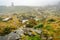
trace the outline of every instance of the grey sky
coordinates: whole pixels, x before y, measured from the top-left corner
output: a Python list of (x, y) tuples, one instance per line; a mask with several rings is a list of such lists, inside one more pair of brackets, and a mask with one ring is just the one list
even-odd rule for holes
[(11, 2), (14, 2), (14, 5), (18, 5), (31, 6), (39, 6), (49, 4), (53, 4), (59, 2), (60, 0), (0, 0), (0, 5), (7, 5), (7, 6), (11, 5)]

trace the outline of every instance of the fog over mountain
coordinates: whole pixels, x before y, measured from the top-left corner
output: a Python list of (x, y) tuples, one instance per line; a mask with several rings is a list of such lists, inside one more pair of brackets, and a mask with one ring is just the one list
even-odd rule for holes
[(37, 13), (41, 14), (40, 13), (44, 15), (48, 14), (47, 15), (49, 14), (50, 16), (50, 14), (55, 15), (60, 15), (60, 2), (58, 2), (52, 5), (39, 6), (25, 6), (27, 5), (23, 6), (16, 6), (18, 5), (14, 6), (16, 5), (6, 6), (7, 5), (3, 6), (0, 6), (0, 14), (11, 13), (9, 14), (16, 13), (27, 13), (34, 14), (32, 13), (39, 14)]
[[(13, 12), (21, 12), (26, 11), (30, 11), (34, 10), (35, 7), (39, 8), (40, 7), (42, 6), (8, 6), (9, 7), (5, 6), (0, 6), (0, 13), (4, 13), (8, 12), (6, 13)], [(59, 3), (60, 5), (60, 2), (57, 3), (53, 5), (47, 5), (42, 7), (46, 8), (44, 7), (48, 8), (52, 8), (56, 7), (56, 9), (59, 9), (60, 8)]]
[(3, 5), (10, 6), (11, 4), (12, 1), (16, 7), (16, 5), (25, 6), (39, 6), (50, 5), (48, 4), (52, 5), (55, 4), (60, 1), (60, 0), (0, 0), (0, 5)]

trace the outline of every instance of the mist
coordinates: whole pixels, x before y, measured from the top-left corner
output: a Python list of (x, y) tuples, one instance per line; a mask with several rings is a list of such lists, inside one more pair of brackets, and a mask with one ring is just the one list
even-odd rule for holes
[(42, 6), (47, 5), (51, 5), (55, 4), (60, 1), (60, 0), (0, 0), (0, 5), (11, 6), (11, 2), (13, 2), (15, 6)]

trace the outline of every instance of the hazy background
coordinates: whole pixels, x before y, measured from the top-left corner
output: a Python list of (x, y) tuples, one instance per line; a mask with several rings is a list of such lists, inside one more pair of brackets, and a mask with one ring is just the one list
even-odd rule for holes
[(0, 7), (1, 5), (10, 6), (12, 1), (14, 4), (14, 5), (27, 6), (38, 6), (49, 5), (49, 4), (52, 5), (60, 1), (60, 0), (0, 0)]

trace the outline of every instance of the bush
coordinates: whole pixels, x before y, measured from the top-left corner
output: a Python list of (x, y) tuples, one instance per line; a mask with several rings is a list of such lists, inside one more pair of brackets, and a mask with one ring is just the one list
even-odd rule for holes
[(55, 22), (57, 20), (51, 19), (49, 19), (48, 22)]
[(3, 29), (3, 34), (5, 35), (10, 33), (11, 32), (11, 28), (9, 27), (7, 27)]
[(0, 17), (0, 20), (1, 22), (3, 18)]
[(32, 28), (34, 26), (31, 24), (26, 24), (26, 27), (28, 27)]
[(34, 27), (35, 29), (38, 28), (42, 28), (43, 26), (43, 24), (39, 24)]

